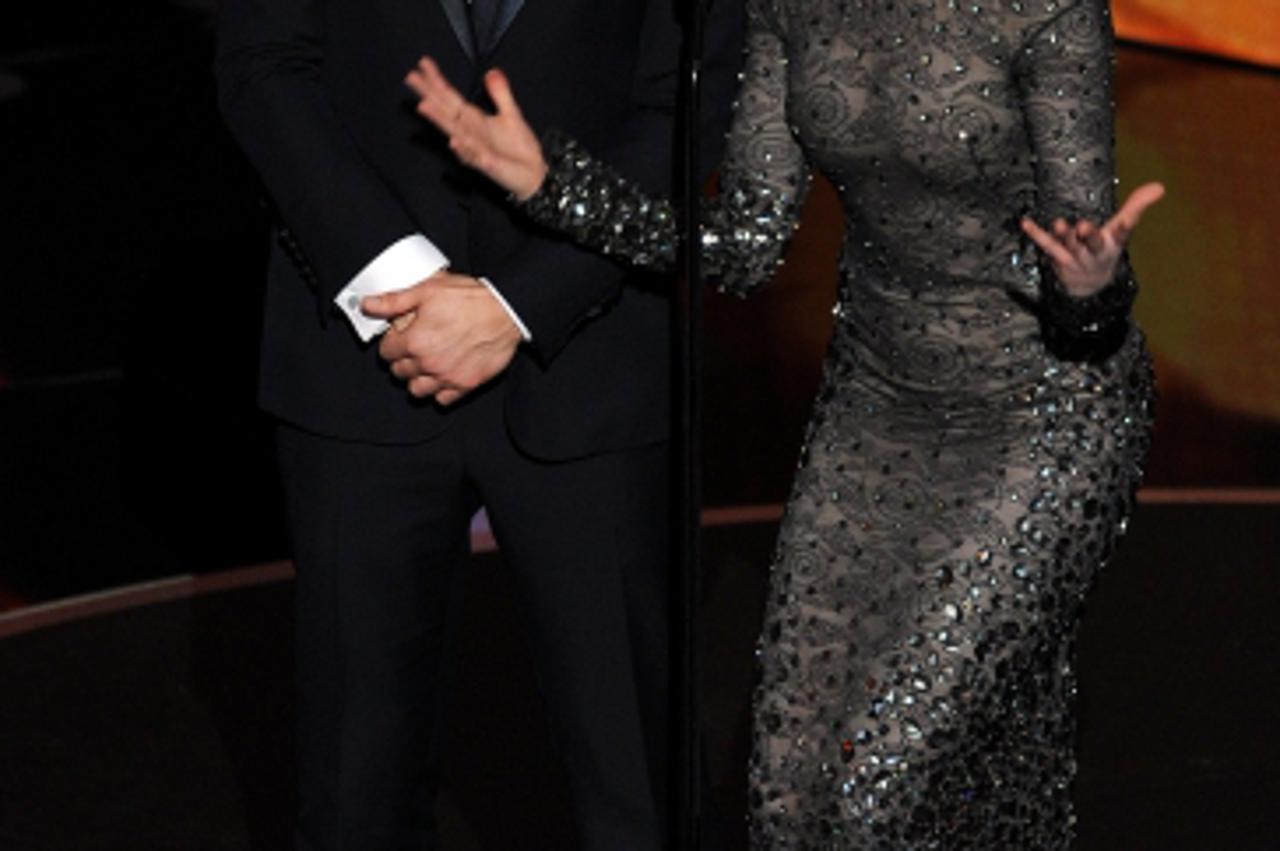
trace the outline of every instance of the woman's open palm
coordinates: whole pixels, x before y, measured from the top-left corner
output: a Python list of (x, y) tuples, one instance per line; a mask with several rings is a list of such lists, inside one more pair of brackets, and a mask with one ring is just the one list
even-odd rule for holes
[(506, 76), (497, 69), (488, 71), (484, 78), (485, 87), (497, 111), (491, 115), (470, 103), (444, 78), (436, 64), (424, 56), (404, 80), (419, 96), (417, 111), (449, 138), (449, 146), (463, 163), (479, 171), (523, 201), (532, 195), (542, 183), (548, 168), (536, 135), (523, 117)]

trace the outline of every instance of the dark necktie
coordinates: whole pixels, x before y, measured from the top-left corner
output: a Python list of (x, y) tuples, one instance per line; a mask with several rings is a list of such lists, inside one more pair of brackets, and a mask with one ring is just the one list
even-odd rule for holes
[(468, 7), (471, 18), (471, 23), (477, 57), (482, 58), (486, 56), (492, 48), (497, 22), (497, 17), (502, 0), (469, 0)]

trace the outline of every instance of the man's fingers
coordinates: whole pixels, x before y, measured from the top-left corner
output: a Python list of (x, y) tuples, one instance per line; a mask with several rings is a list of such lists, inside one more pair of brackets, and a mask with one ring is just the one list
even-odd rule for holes
[(417, 294), (406, 289), (392, 292), (364, 297), (361, 301), (361, 311), (368, 316), (386, 319), (391, 319), (413, 311), (417, 306)]
[(407, 387), (409, 393), (418, 398), (424, 398), (435, 394), (440, 391), (442, 387), (441, 383), (437, 378), (423, 375), (415, 377), (409, 380)]
[(409, 356), (408, 349), (408, 340), (406, 336), (393, 330), (383, 334), (378, 346), (379, 356), (388, 363), (394, 363)]
[(402, 332), (412, 324), (417, 315), (416, 311), (410, 311), (395, 317), (389, 321), (394, 331)]
[(1034, 243), (1052, 259), (1061, 264), (1068, 264), (1073, 261), (1073, 257), (1056, 237), (1045, 230), (1032, 220), (1024, 217), (1021, 221), (1022, 229)]
[(396, 377), (405, 380), (409, 380), (425, 375), (423, 370), (416, 360), (411, 357), (401, 357), (391, 362), (390, 370)]
[(450, 405), (457, 401), (465, 395), (465, 391), (451, 388), (441, 390), (435, 394), (435, 399), (437, 403), (446, 406)]

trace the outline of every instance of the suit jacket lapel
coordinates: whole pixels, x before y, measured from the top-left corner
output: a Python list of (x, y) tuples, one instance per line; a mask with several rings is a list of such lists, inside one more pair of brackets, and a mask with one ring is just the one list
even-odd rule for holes
[(525, 0), (495, 0), (498, 6), (493, 24), (487, 37), (484, 41), (483, 50), (484, 54), (491, 54), (495, 49), (524, 5)]
[(440, 0), (441, 5), (465, 54), (474, 62), (476, 58), (476, 40), (473, 33), (470, 13), (468, 7), (467, 0)]

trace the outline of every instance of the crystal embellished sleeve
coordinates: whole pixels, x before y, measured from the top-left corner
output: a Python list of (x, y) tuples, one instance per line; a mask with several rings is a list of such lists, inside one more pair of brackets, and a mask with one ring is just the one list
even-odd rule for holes
[[(721, 172), (719, 194), (705, 205), (700, 234), (701, 261), (709, 276), (719, 281), (720, 289), (742, 295), (769, 280), (781, 261), (785, 247), (796, 226), (810, 176), (803, 156), (786, 121), (786, 58), (784, 38), (770, 4), (776, 0), (748, 0), (747, 57)], [(663, 270), (674, 268), (681, 229), (670, 199), (649, 196), (565, 135), (553, 131), (543, 134), (543, 150), (550, 170), (537, 192), (523, 203), (524, 212), (536, 221), (567, 234), (582, 245), (641, 266)]]
[[(1114, 42), (1107, 0), (1075, 0), (1029, 34), (1018, 59), (1018, 79), (1026, 106), (1026, 117), (1036, 161), (1037, 202), (1036, 219), (1045, 223), (1061, 217), (1070, 221), (1085, 218), (1100, 224), (1112, 216), (1115, 208), (1112, 79)], [(1095, 294), (1080, 299), (1067, 293), (1045, 257), (1040, 259), (1042, 325), (1049, 347), (1074, 359), (1104, 355), (1115, 348), (1125, 336), (1137, 288), (1127, 257), (1122, 258), (1113, 281)]]

